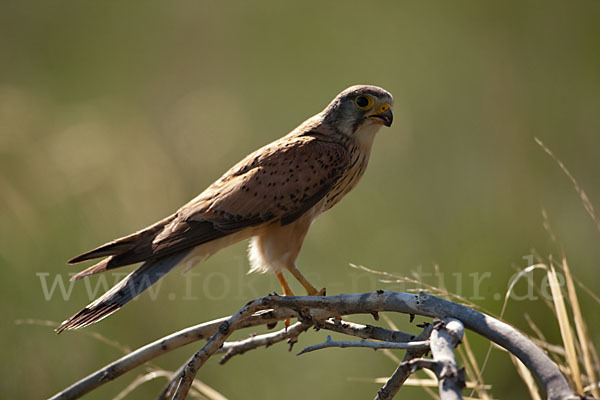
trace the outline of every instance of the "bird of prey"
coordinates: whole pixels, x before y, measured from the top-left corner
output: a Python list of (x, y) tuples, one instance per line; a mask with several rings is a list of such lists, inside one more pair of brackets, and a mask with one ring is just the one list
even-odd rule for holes
[(139, 267), (100, 297), (61, 324), (55, 331), (81, 328), (107, 317), (145, 290), (179, 264), (193, 264), (208, 257), (221, 249), (243, 240), (250, 239), (249, 256), (252, 271), (263, 272), (274, 271), (285, 295), (293, 294), (283, 274), (286, 270), (301, 283), (309, 295), (324, 294), (315, 289), (298, 270), (295, 264), (304, 239), (313, 220), (339, 202), (358, 182), (366, 169), (375, 135), (381, 126), (391, 127), (393, 98), (389, 92), (376, 86), (358, 85), (342, 91), (323, 111), (308, 119), (288, 134), (250, 154), (195, 198), (171, 215), (140, 231), (112, 241), (69, 260), (69, 264), (100, 258), (104, 259), (74, 276), (73, 280), (127, 265), (143, 262)]

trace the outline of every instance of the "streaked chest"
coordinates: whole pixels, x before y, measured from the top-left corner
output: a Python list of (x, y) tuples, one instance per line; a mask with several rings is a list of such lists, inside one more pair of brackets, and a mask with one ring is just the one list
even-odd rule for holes
[(355, 187), (364, 173), (368, 163), (369, 153), (362, 152), (360, 148), (356, 147), (351, 149), (351, 155), (352, 159), (349, 168), (344, 175), (335, 185), (328, 194), (325, 199), (324, 207), (323, 211), (325, 211), (337, 204), (341, 199)]
[(368, 163), (375, 134), (379, 127), (374, 127), (371, 129), (366, 129), (357, 135), (356, 139), (349, 145), (350, 165), (343, 177), (337, 182), (325, 199), (323, 206), (323, 212), (337, 204), (341, 199), (355, 187), (366, 170)]

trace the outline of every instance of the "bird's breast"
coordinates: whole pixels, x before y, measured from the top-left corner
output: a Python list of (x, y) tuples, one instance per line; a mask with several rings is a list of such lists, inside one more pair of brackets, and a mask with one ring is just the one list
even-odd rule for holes
[(326, 197), (323, 211), (325, 211), (337, 204), (343, 197), (355, 187), (365, 171), (369, 160), (369, 153), (362, 150), (358, 145), (350, 148), (351, 158), (350, 166), (341, 179), (339, 179)]

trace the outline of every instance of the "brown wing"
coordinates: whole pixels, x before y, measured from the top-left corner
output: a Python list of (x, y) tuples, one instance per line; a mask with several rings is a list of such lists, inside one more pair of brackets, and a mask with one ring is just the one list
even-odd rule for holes
[(347, 148), (339, 143), (326, 141), (311, 135), (298, 137), (286, 137), (253, 153), (237, 165), (200, 195), (178, 211), (177, 216), (154, 240), (154, 251), (161, 255), (198, 245), (212, 239), (205, 236), (205, 230), (195, 228), (200, 225), (211, 224), (214, 229), (224, 235), (272, 221), (279, 221), (283, 225), (293, 222), (322, 199), (342, 176), (348, 167)]
[(347, 149), (341, 144), (324, 140), (320, 135), (306, 134), (302, 136), (287, 136), (254, 152), (231, 169), (221, 178), (174, 214), (144, 230), (109, 243), (72, 259), (70, 264), (104, 256), (110, 257), (76, 275), (73, 279), (79, 279), (105, 270), (165, 256), (223, 237), (240, 230), (276, 220), (285, 225), (293, 222), (322, 199), (348, 168)]

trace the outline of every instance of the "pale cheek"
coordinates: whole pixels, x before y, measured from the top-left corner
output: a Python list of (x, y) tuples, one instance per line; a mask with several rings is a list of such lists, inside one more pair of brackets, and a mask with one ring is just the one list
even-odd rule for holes
[(349, 119), (345, 119), (340, 121), (338, 125), (338, 129), (343, 133), (350, 136), (353, 132), (354, 126), (354, 120)]

